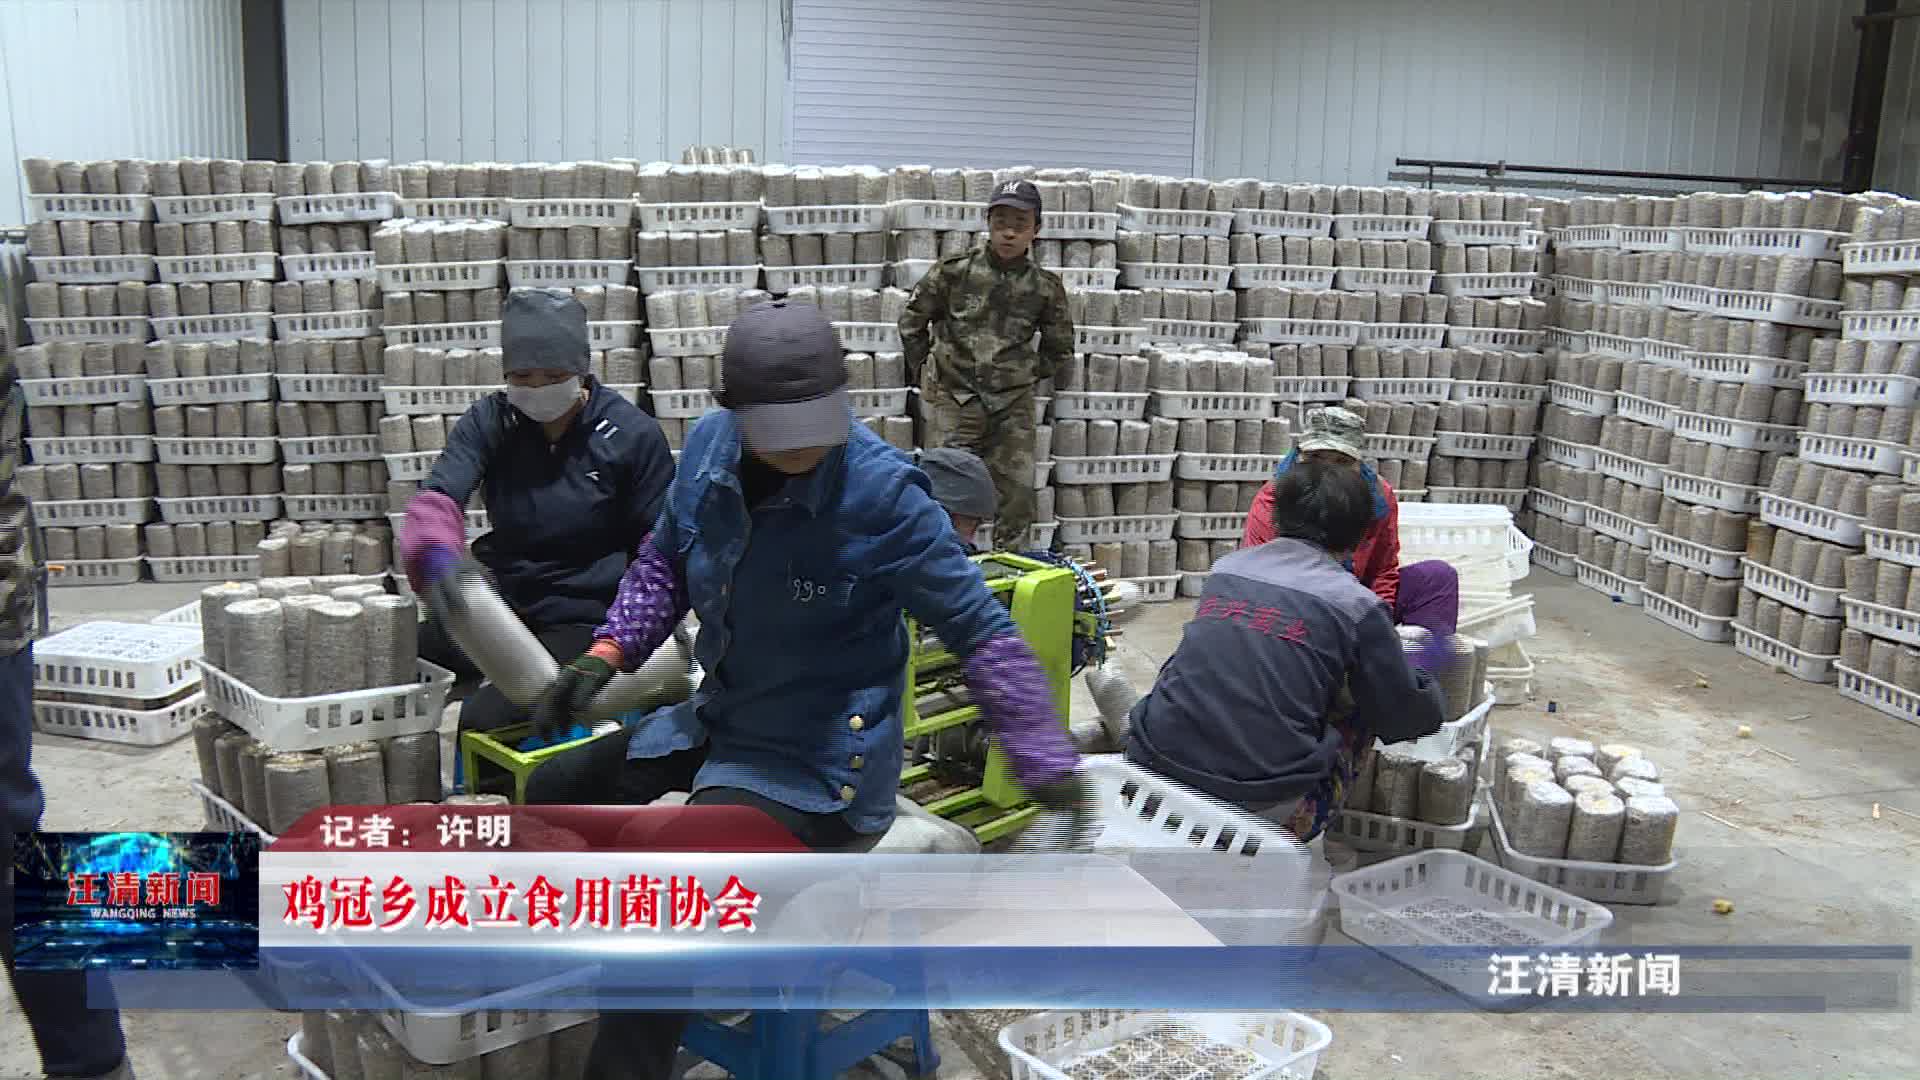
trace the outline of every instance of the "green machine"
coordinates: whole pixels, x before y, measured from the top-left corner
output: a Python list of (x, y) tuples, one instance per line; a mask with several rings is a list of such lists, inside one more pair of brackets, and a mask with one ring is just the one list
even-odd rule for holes
[[(903, 704), (907, 762), (902, 774), (902, 791), (930, 812), (970, 828), (984, 844), (1020, 830), (1040, 813), (1015, 781), (1004, 755), (988, 736), (980, 709), (966, 700), (960, 662), (909, 617), (908, 691)], [(1069, 708), (1071, 678), (1077, 669), (1075, 639), (1103, 632), (1097, 613), (1081, 611), (1088, 580), (1070, 566), (1018, 554), (997, 552), (973, 557), (988, 578), (988, 584), (1038, 658), (1064, 725)]]

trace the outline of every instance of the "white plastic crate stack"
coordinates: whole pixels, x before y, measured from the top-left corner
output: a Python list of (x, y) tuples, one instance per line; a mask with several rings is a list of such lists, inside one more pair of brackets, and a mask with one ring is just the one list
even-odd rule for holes
[(33, 464), (20, 470), (21, 491), (35, 501), (53, 585), (120, 584), (140, 579), (142, 566), (139, 527), (153, 517), (155, 451), (145, 383), (149, 337), (147, 283), (154, 279), (153, 163), (134, 160), (82, 162), (28, 159), (23, 163), (33, 224), (28, 228), (28, 254), (34, 280), (25, 287), (26, 324), (32, 345), (16, 350), (15, 361), (27, 407), (27, 443)]
[(1659, 768), (1637, 748), (1623, 744), (1596, 744), (1582, 738), (1558, 737), (1544, 742), (1509, 736), (1493, 748), (1489, 800), (1493, 815), (1492, 837), (1500, 864), (1520, 875), (1586, 899), (1608, 903), (1643, 905), (1658, 903), (1678, 863), (1673, 850), (1679, 810), (1665, 792)]
[(759, 285), (761, 272), (758, 234), (764, 218), (765, 169), (748, 162), (669, 165), (657, 162), (639, 167), (635, 179), (638, 221), (632, 249), (642, 293), (687, 289), (753, 289)]
[(1866, 552), (1848, 559), (1840, 604), (1844, 624), (1838, 658), (1822, 676), (1837, 680), (1841, 694), (1911, 723), (1920, 723), (1920, 594), (1909, 589), (1920, 561), (1920, 471), (1913, 414), (1920, 373), (1920, 265), (1920, 202), (1879, 199), (1856, 214), (1849, 243), (1842, 247), (1845, 273), (1843, 339), (1830, 354), (1823, 350), (1807, 375), (1810, 420), (1801, 447), (1803, 460), (1867, 472), (1872, 478), (1859, 527)]
[(191, 628), (93, 621), (37, 641), (33, 657), (33, 725), (39, 732), (142, 746), (158, 746), (185, 735), (209, 710), (194, 661), (200, 654), (200, 635)]
[(982, 243), (986, 227), (986, 207), (996, 183), (995, 171), (986, 169), (934, 168), (922, 165), (901, 165), (892, 170), (888, 217), (891, 230), (889, 277), (894, 286), (911, 291), (939, 259), (964, 252)]
[[(766, 272), (766, 289), (775, 294), (785, 294), (799, 286), (832, 286), (880, 289), (886, 274), (891, 176), (870, 166), (803, 167), (767, 166), (763, 174), (765, 234), (759, 239), (760, 257)], [(751, 280), (731, 283), (747, 287)]]
[(1486, 675), (1497, 703), (1514, 704), (1529, 696), (1534, 667), (1522, 643), (1536, 632), (1533, 597), (1513, 594), (1514, 583), (1527, 577), (1533, 543), (1515, 525), (1513, 515), (1501, 504), (1401, 503), (1399, 516), (1400, 566), (1436, 559), (1449, 564), (1459, 577), (1459, 633), (1487, 648)]

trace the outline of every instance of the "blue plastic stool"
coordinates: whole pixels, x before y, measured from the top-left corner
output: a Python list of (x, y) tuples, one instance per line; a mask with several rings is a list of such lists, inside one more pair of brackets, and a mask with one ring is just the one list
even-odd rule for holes
[(830, 1029), (822, 1029), (822, 1011), (756, 1011), (737, 1029), (702, 1016), (692, 1019), (683, 1036), (683, 1048), (727, 1070), (737, 1080), (830, 1080), (886, 1049), (903, 1036), (912, 1039), (914, 1057), (908, 1071), (915, 1077), (930, 1077), (940, 1064), (932, 1037), (928, 1010), (871, 1010)]

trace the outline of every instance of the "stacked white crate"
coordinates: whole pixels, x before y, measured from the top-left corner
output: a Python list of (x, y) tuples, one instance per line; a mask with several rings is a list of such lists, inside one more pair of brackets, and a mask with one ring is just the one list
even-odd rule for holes
[(34, 500), (54, 585), (126, 583), (141, 577), (141, 538), (135, 530), (154, 516), (154, 448), (144, 383), (150, 333), (144, 284), (154, 278), (151, 163), (140, 161), (73, 162), (30, 159), (24, 163), (32, 224), (28, 231), (28, 256), (35, 280), (26, 289), (26, 324), (32, 345), (19, 349), (14, 358), (27, 408), (27, 445), (32, 464), (20, 468), (21, 493)]
[[(1802, 454), (1834, 465), (1850, 461), (1877, 474), (1861, 529), (1865, 553), (1850, 560), (1841, 605), (1845, 624), (1839, 658), (1831, 663), (1841, 694), (1911, 723), (1920, 723), (1920, 596), (1910, 589), (1920, 557), (1920, 462), (1912, 418), (1920, 388), (1920, 287), (1920, 202), (1887, 200), (1858, 214), (1849, 243), (1842, 250), (1847, 281), (1842, 341), (1835, 353), (1835, 372), (1809, 373), (1809, 399), (1826, 408), (1827, 434), (1803, 436)], [(1856, 421), (1872, 402), (1884, 411), (1877, 440), (1844, 436), (1841, 412), (1851, 403)], [(1906, 486), (1892, 488), (1889, 470), (1896, 455)]]
[[(870, 166), (811, 167), (767, 166), (763, 171), (764, 231), (759, 240), (760, 260), (764, 265), (769, 292), (784, 295), (797, 286), (881, 287), (886, 275), (891, 176)], [(735, 280), (735, 287), (750, 287), (751, 281)], [(685, 265), (682, 258), (673, 259), (674, 266)], [(711, 265), (704, 256), (698, 262)]]

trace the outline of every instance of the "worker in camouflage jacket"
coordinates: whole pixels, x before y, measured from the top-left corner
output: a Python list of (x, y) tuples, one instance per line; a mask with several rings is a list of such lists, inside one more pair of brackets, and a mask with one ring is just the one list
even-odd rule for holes
[(899, 325), (909, 372), (920, 388), (924, 447), (961, 447), (986, 462), (997, 491), (996, 547), (1018, 548), (1034, 518), (1035, 384), (1053, 377), (1072, 357), (1075, 342), (1066, 289), (1059, 276), (1033, 262), (1028, 254), (1041, 224), (1041, 201), (1036, 187), (1026, 180), (1012, 180), (999, 185), (988, 205), (988, 243), (936, 263), (918, 285)]
[[(21, 458), (24, 405), (9, 358), (0, 369), (0, 876), (0, 949), (17, 998), (39, 1051), (44, 1072), (50, 1076), (132, 1078), (117, 1009), (112, 1006), (111, 988), (95, 975), (93, 1001), (89, 1001), (89, 977), (86, 971), (14, 971), (13, 835), (37, 831), (45, 799), (31, 766), (33, 658), (32, 643), (42, 629), (45, 600), (38, 542), (28, 501), (13, 483)], [(19, 1075), (20, 1069), (5, 1069), (4, 1075)]]

